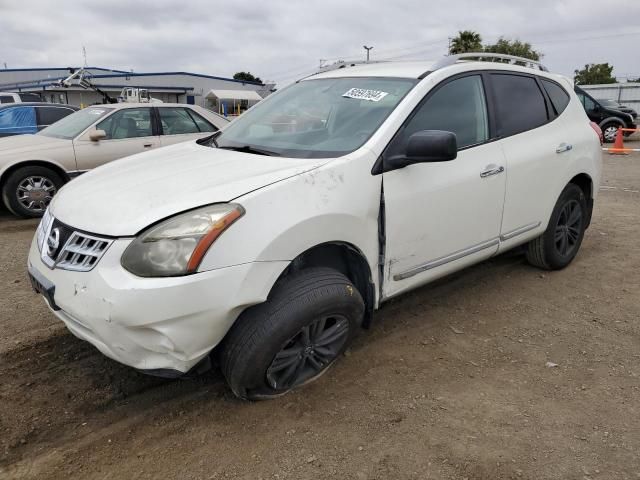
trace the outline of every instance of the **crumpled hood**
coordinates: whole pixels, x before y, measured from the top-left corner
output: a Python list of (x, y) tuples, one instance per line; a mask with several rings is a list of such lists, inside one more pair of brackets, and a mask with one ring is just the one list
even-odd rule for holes
[(28, 153), (32, 151), (37, 151), (41, 152), (56, 148), (71, 148), (72, 144), (71, 140), (67, 140), (39, 135), (24, 134), (26, 135), (17, 135), (0, 138), (0, 156), (21, 154)]
[(195, 142), (186, 142), (110, 162), (71, 181), (60, 190), (51, 203), (50, 210), (53, 216), (72, 227), (92, 233), (113, 236), (132, 236), (157, 221), (186, 210), (218, 202), (227, 202), (242, 195), (270, 184), (315, 168), (325, 163), (329, 159), (297, 159), (263, 156), (201, 146)]

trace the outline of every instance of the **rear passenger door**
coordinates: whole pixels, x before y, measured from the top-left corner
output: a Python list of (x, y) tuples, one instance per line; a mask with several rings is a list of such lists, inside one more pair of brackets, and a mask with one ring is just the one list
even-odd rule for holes
[(202, 138), (218, 130), (218, 129), (196, 112), (189, 108), (179, 107), (156, 107), (157, 109), (161, 135), (161, 142), (162, 146), (171, 145), (177, 143), (195, 139)]
[[(569, 126), (565, 124), (567, 116), (561, 115), (568, 103), (569, 97), (564, 88), (554, 81), (548, 81), (546, 90), (541, 77), (517, 73), (494, 72), (490, 74), (498, 134), (505, 155), (507, 166), (507, 179), (504, 211), (501, 232), (502, 248), (507, 248), (535, 237), (545, 230), (551, 210), (557, 199), (559, 185), (563, 182), (564, 164), (570, 162), (573, 154)], [(552, 92), (558, 104), (555, 109), (546, 91)]]

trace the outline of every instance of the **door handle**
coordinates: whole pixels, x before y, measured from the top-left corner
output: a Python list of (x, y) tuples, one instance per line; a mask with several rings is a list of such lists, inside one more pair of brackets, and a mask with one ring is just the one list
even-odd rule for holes
[(503, 173), (505, 169), (504, 168), (503, 166), (497, 166), (493, 164), (486, 166), (485, 170), (480, 173), (480, 178), (484, 178), (502, 173)]
[(570, 144), (564, 143), (563, 141), (556, 149), (556, 153), (559, 154), (572, 150), (573, 146)]
[(154, 145), (150, 143), (148, 144), (144, 144), (143, 147), (145, 148), (149, 148), (153, 146)]

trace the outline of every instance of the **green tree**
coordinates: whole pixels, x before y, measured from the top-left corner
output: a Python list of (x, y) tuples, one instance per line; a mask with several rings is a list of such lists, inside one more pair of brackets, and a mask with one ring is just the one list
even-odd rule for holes
[(234, 74), (233, 77), (234, 79), (244, 81), (250, 82), (263, 83), (261, 79), (260, 78), (253, 75), (249, 72), (247, 72), (241, 71)]
[(575, 70), (574, 80), (576, 84), (581, 85), (608, 84), (617, 82), (616, 78), (612, 76), (613, 67), (606, 63), (600, 64), (587, 64), (582, 70)]
[(463, 31), (459, 31), (457, 36), (452, 39), (450, 46), (450, 54), (457, 54), (469, 52), (479, 52), (483, 50), (482, 43), (482, 39), (480, 34), (476, 32), (468, 30)]
[(484, 51), (494, 53), (512, 55), (527, 58), (536, 61), (538, 61), (542, 58), (543, 54), (532, 49), (531, 43), (523, 42), (517, 39), (515, 40), (511, 40), (500, 37), (496, 43), (485, 46)]

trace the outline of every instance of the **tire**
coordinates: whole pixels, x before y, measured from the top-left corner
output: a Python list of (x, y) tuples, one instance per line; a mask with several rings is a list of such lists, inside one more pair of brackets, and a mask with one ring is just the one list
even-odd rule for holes
[[(231, 389), (238, 398), (252, 400), (274, 398), (319, 378), (345, 350), (359, 329), (364, 315), (364, 302), (360, 294), (347, 277), (332, 268), (313, 267), (291, 274), (276, 284), (267, 301), (243, 312), (224, 339), (219, 358), (222, 371)], [(334, 343), (328, 343), (334, 337)]]
[(542, 235), (528, 243), (526, 256), (529, 263), (537, 267), (548, 270), (556, 270), (564, 268), (573, 261), (581, 245), (588, 220), (588, 213), (586, 199), (583, 191), (576, 184), (568, 184), (561, 194), (553, 210), (547, 229)]
[(603, 139), (604, 143), (613, 143), (617, 134), (618, 129), (622, 126), (616, 123), (607, 123), (602, 127)]
[(41, 217), (55, 194), (65, 182), (58, 173), (46, 167), (36, 166), (28, 166), (19, 168), (10, 174), (2, 188), (2, 197), (5, 205), (10, 212), (17, 216), (25, 218), (36, 218)]

